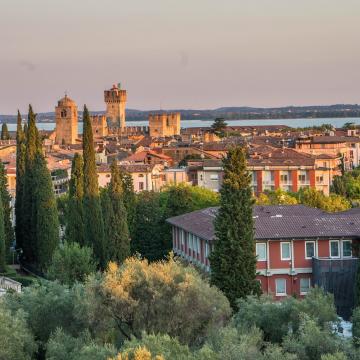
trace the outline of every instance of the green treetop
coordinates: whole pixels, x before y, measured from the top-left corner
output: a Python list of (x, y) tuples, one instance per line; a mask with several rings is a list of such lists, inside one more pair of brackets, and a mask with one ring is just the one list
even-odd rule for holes
[(110, 256), (108, 260), (115, 260), (121, 263), (130, 255), (130, 239), (127, 221), (127, 214), (123, 199), (123, 188), (119, 168), (114, 160), (111, 166), (111, 181), (109, 185), (109, 196), (111, 201), (112, 211), (112, 218), (109, 229), (106, 231), (110, 232), (107, 240), (108, 244), (107, 246), (109, 251)]
[(26, 134), (25, 164), (24, 169), (25, 169), (21, 205), (21, 232), (22, 236), (21, 243), (23, 250), (23, 256), (27, 262), (32, 263), (35, 261), (36, 238), (35, 213), (36, 209), (33, 206), (35, 199), (35, 192), (38, 180), (34, 175), (34, 165), (36, 154), (41, 151), (39, 144), (38, 133), (35, 120), (36, 116), (30, 104), (29, 106), (28, 119), (28, 124)]
[(0, 273), (4, 273), (6, 270), (6, 242), (5, 235), (4, 216), (4, 212), (1, 195), (0, 198)]
[(36, 245), (35, 249), (36, 259), (35, 259), (39, 269), (43, 272), (46, 270), (51, 261), (54, 252), (59, 243), (59, 223), (56, 200), (53, 190), (52, 179), (45, 160), (42, 154), (37, 153), (34, 164), (34, 175), (36, 180), (36, 184), (34, 196), (33, 211), (32, 217), (34, 220), (33, 226), (35, 227), (35, 241)]
[(17, 121), (16, 144), (16, 188), (15, 211), (16, 225), (15, 223), (16, 242), (17, 248), (22, 248), (22, 233), (23, 229), (22, 220), (22, 205), (24, 185), (25, 169), (26, 147), (25, 138), (25, 134), (22, 127), (22, 120), (20, 112), (18, 111)]
[(216, 134), (216, 135), (221, 136), (223, 135), (225, 130), (227, 126), (227, 124), (224, 119), (225, 118), (216, 118), (211, 126), (212, 131)]
[(251, 176), (247, 170), (246, 161), (246, 149), (240, 146), (231, 148), (223, 162), (224, 172), (224, 178), (223, 185), (220, 191), (220, 207), (217, 215), (215, 219), (215, 234), (216, 238), (215, 247), (210, 257), (211, 269), (211, 282), (218, 287), (225, 293), (234, 309), (237, 309), (237, 300), (252, 294), (260, 294), (260, 289), (256, 277), (256, 263), (253, 216), (252, 211), (253, 204), (251, 184)]
[(5, 238), (6, 252), (8, 253), (10, 248), (13, 243), (14, 239), (14, 233), (11, 220), (11, 208), (10, 204), (11, 200), (11, 197), (8, 191), (8, 188), (6, 172), (4, 165), (1, 161), (0, 164), (0, 192), (2, 200), (3, 212), (4, 229), (5, 233)]
[(83, 120), (83, 140), (84, 180), (84, 213), (85, 235), (86, 244), (93, 248), (94, 253), (98, 260), (100, 266), (104, 266), (105, 260), (104, 235), (104, 230), (102, 214), (99, 195), (98, 182), (94, 147), (92, 130), (89, 113), (87, 107), (84, 105)]
[(8, 128), (6, 123), (4, 123), (2, 124), (1, 135), (1, 140), (10, 140), (11, 138), (9, 133)]
[(66, 214), (66, 238), (70, 243), (77, 242), (83, 246), (85, 241), (84, 236), (85, 229), (84, 228), (84, 216), (83, 207), (84, 187), (83, 164), (83, 157), (77, 153), (76, 153), (73, 159), (72, 164), (71, 177), (69, 185), (69, 197), (68, 208)]

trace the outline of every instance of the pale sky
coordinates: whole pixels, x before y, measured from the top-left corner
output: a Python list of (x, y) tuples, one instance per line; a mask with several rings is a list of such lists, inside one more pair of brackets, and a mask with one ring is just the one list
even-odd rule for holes
[(14, 114), (19, 107), (23, 112), (31, 102), (37, 112), (53, 111), (56, 102), (66, 92), (78, 103), (79, 109), (85, 103), (93, 110), (104, 110), (103, 90), (120, 81), (128, 91), (128, 107), (142, 109), (198, 108), (203, 109), (224, 106), (277, 106), (345, 103), (360, 103), (360, 0), (0, 0), (0, 114)]

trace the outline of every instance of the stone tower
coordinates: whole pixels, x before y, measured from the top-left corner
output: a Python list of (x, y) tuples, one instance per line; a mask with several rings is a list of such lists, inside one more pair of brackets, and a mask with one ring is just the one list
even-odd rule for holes
[(65, 97), (58, 101), (58, 104), (55, 108), (56, 126), (56, 130), (55, 143), (60, 145), (75, 144), (78, 136), (78, 115), (77, 106), (75, 102), (71, 99), (65, 95)]
[(126, 90), (121, 89), (121, 84), (119, 83), (118, 85), (114, 85), (110, 90), (104, 90), (104, 98), (106, 105), (106, 117), (108, 124), (109, 128), (117, 128), (123, 130), (125, 126), (125, 108), (126, 104), (127, 96)]
[(181, 116), (179, 112), (174, 113), (167, 113), (153, 114), (149, 114), (149, 128), (151, 137), (162, 137), (180, 135), (180, 128)]

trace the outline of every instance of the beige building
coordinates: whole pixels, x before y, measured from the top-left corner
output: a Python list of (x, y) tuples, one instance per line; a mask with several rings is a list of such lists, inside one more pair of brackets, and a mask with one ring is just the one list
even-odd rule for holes
[(173, 113), (149, 114), (149, 129), (151, 137), (164, 137), (169, 136), (180, 135), (180, 123), (181, 119), (180, 117), (180, 113)]
[(55, 108), (56, 127), (55, 134), (55, 143), (62, 145), (75, 144), (78, 136), (78, 115), (77, 106), (75, 102), (66, 95), (65, 97), (58, 101), (58, 104)]
[(106, 105), (106, 119), (110, 128), (119, 128), (122, 130), (125, 128), (126, 124), (125, 110), (127, 98), (127, 94), (126, 90), (121, 89), (121, 84), (119, 83), (118, 85), (114, 85), (110, 90), (104, 90), (104, 98)]

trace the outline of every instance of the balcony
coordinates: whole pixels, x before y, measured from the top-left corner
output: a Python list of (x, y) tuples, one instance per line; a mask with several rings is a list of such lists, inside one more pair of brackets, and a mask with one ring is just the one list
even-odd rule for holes
[(18, 292), (21, 292), (21, 287), (22, 285), (18, 282), (14, 280), (4, 277), (1, 276), (0, 279), (0, 295), (4, 294), (6, 291), (11, 290)]
[(333, 294), (338, 314), (346, 319), (348, 319), (351, 315), (352, 309), (354, 305), (354, 287), (358, 264), (358, 258), (350, 257), (352, 258), (340, 258), (336, 259), (330, 258), (313, 258), (312, 271), (313, 269), (313, 284), (323, 288), (324, 290)]

